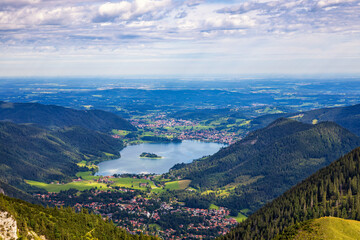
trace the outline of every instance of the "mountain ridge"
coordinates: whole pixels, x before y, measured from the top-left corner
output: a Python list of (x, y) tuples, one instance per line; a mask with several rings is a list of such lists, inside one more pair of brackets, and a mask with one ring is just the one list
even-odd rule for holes
[(360, 148), (358, 147), (332, 163), (328, 166), (321, 169), (303, 181), (260, 209), (226, 235), (218, 239), (272, 239), (278, 234), (282, 233), (285, 229), (299, 223), (309, 220), (327, 216), (337, 217), (347, 219), (360, 220)]
[(264, 127), (269, 124), (273, 121), (279, 118), (290, 118), (295, 119), (302, 122), (312, 124), (314, 120), (316, 123), (326, 121), (330, 121), (335, 122), (341, 126), (347, 129), (360, 137), (360, 125), (356, 123), (360, 122), (360, 103), (355, 105), (340, 107), (332, 107), (316, 109), (308, 111), (291, 113), (271, 114), (265, 115), (252, 119), (251, 122), (256, 125), (256, 128)]
[(257, 209), (265, 203), (278, 196), (297, 183), (319, 169), (326, 166), (355, 147), (360, 146), (360, 138), (335, 123), (325, 122), (315, 125), (298, 122), (294, 120), (282, 118), (275, 121), (266, 128), (254, 131), (242, 140), (223, 149), (211, 156), (193, 162), (178, 169), (171, 170), (171, 174), (186, 179), (190, 179), (192, 187), (204, 189), (216, 189), (230, 185), (235, 186), (233, 193), (229, 198), (223, 199), (221, 203), (227, 207), (239, 210), (247, 208), (253, 210)]
[(71, 127), (63, 129), (52, 130), (48, 130), (29, 125), (17, 124), (9, 122), (0, 122), (0, 180), (26, 191), (30, 187), (22, 181), (23, 179), (44, 181), (57, 180), (67, 181), (74, 177), (76, 172), (82, 169), (76, 164), (82, 161), (99, 161), (120, 156), (119, 152), (123, 147), (123, 143), (119, 140), (115, 139), (108, 135), (98, 132), (78, 127)]
[(21, 103), (1, 102), (0, 100), (0, 121), (10, 121), (16, 123), (31, 123), (51, 129), (73, 126), (81, 126), (81, 127), (97, 131), (105, 132), (109, 132), (114, 129), (133, 131), (137, 129), (126, 120), (112, 113), (100, 110), (79, 110), (53, 105), (45, 105), (37, 103)]

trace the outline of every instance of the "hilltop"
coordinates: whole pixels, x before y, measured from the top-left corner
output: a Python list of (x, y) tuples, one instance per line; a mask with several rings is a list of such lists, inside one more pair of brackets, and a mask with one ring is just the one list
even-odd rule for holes
[(181, 178), (192, 180), (190, 186), (203, 190), (212, 190), (216, 191), (220, 188), (231, 192), (230, 196), (221, 200), (222, 205), (236, 210), (247, 209), (253, 211), (275, 198), (319, 169), (326, 166), (347, 152), (360, 145), (360, 138), (354, 134), (334, 123), (325, 122), (315, 125), (302, 123), (289, 119), (282, 118), (273, 122), (265, 128), (252, 132), (244, 139), (223, 149), (211, 156), (173, 168), (170, 173)]
[(360, 104), (355, 105), (343, 107), (327, 108), (318, 109), (301, 113), (291, 116), (301, 121), (307, 123), (312, 123), (326, 121), (332, 121), (349, 130), (359, 136), (360, 136)]
[(359, 239), (360, 235), (360, 223), (359, 221), (343, 219), (334, 217), (323, 217), (318, 219), (305, 221), (294, 225), (290, 227), (285, 229), (283, 233), (275, 237), (274, 240), (278, 240), (307, 239), (319, 240), (324, 239), (330, 240), (343, 239), (354, 240)]
[(44, 127), (52, 129), (55, 128), (60, 128), (72, 126), (79, 126), (88, 129), (105, 132), (109, 132), (114, 129), (122, 130), (135, 131), (135, 127), (131, 125), (128, 121), (112, 113), (100, 110), (89, 110), (85, 111), (72, 109), (53, 105), (46, 105), (35, 103), (19, 103), (1, 102), (0, 100), (0, 120), (5, 121), (10, 121), (16, 123), (32, 123)]
[(360, 148), (357, 148), (326, 167), (320, 170), (308, 178), (256, 212), (226, 235), (219, 239), (271, 239), (289, 227), (307, 220), (314, 219), (326, 216), (338, 217), (346, 219), (360, 220)]

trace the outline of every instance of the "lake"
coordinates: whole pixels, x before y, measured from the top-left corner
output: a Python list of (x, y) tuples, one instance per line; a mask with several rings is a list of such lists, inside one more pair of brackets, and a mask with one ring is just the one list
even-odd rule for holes
[[(198, 158), (216, 153), (220, 148), (225, 146), (224, 144), (203, 142), (199, 141), (186, 140), (179, 143), (148, 143), (128, 146), (121, 151), (121, 157), (118, 159), (106, 161), (99, 164), (99, 170), (96, 175), (101, 175), (105, 176), (109, 175), (127, 173), (133, 173), (137, 174), (144, 173), (154, 173), (159, 174), (168, 172), (170, 168), (174, 166), (177, 163), (189, 163)], [(164, 157), (160, 159), (140, 158), (140, 154), (144, 152), (152, 153)]]

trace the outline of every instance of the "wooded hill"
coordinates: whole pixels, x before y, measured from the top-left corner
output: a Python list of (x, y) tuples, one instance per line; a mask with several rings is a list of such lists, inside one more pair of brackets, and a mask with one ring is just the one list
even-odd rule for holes
[(112, 113), (100, 110), (86, 110), (88, 111), (78, 110), (52, 105), (46, 105), (35, 103), (17, 103), (1, 102), (0, 100), (0, 120), (5, 121), (11, 121), (15, 123), (33, 123), (43, 127), (51, 128), (60, 128), (72, 126), (80, 126), (84, 128), (98, 131), (107, 132), (111, 131), (113, 129), (133, 131), (137, 129), (126, 120)]
[(327, 165), (352, 149), (360, 145), (360, 138), (347, 130), (334, 123), (324, 122), (316, 125), (306, 124), (285, 118), (277, 120), (265, 128), (252, 132), (242, 140), (221, 150), (212, 156), (197, 160), (178, 169), (170, 171), (173, 175), (192, 180), (191, 186), (202, 190), (211, 189), (217, 190), (222, 187), (226, 189), (234, 188), (230, 196), (221, 200), (221, 205), (237, 210), (246, 209), (255, 210), (267, 203), (321, 168)]
[[(16, 222), (18, 229), (18, 235), (19, 239), (35, 239), (44, 239), (39, 237), (42, 236), (46, 239), (53, 240), (57, 239), (70, 240), (86, 239), (93, 240), (114, 240), (118, 239), (141, 240), (157, 239), (154, 237), (139, 235), (133, 235), (128, 233), (123, 229), (118, 228), (112, 223), (103, 220), (101, 216), (99, 215), (88, 214), (85, 209), (80, 213), (75, 213), (73, 209), (69, 208), (65, 209), (49, 208), (45, 208), (39, 205), (34, 205), (18, 199), (10, 198), (0, 194), (0, 213), (5, 212), (8, 218), (13, 218)], [(1, 233), (6, 233), (6, 227), (2, 227)]]
[(251, 121), (252, 128), (264, 127), (269, 124), (276, 119), (281, 117), (292, 118), (305, 123), (321, 122), (326, 121), (332, 121), (349, 130), (360, 137), (360, 104), (356, 105), (343, 107), (325, 108), (319, 109), (303, 112), (292, 113), (280, 114), (274, 114), (261, 116), (256, 118)]
[(346, 219), (360, 220), (360, 148), (357, 148), (326, 167), (320, 170), (308, 178), (256, 212), (226, 235), (219, 239), (272, 239), (286, 228), (307, 220), (328, 216), (338, 217)]
[(42, 181), (48, 182), (54, 180), (67, 180), (75, 176), (75, 173), (80, 170), (76, 163), (83, 161), (94, 161), (114, 158), (119, 156), (119, 152), (123, 146), (122, 142), (108, 135), (79, 127), (71, 127), (55, 130), (47, 130), (29, 125), (23, 125), (7, 122), (0, 122), (0, 180), (16, 187), (27, 190), (28, 185), (23, 182), (23, 179)]

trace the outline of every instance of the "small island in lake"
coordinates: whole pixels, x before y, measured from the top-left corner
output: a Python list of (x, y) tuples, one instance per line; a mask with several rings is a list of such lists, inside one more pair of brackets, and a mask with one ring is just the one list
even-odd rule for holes
[(150, 153), (144, 152), (142, 153), (141, 153), (140, 157), (143, 158), (148, 158), (157, 159), (161, 159), (162, 157), (157, 155), (153, 153)]

